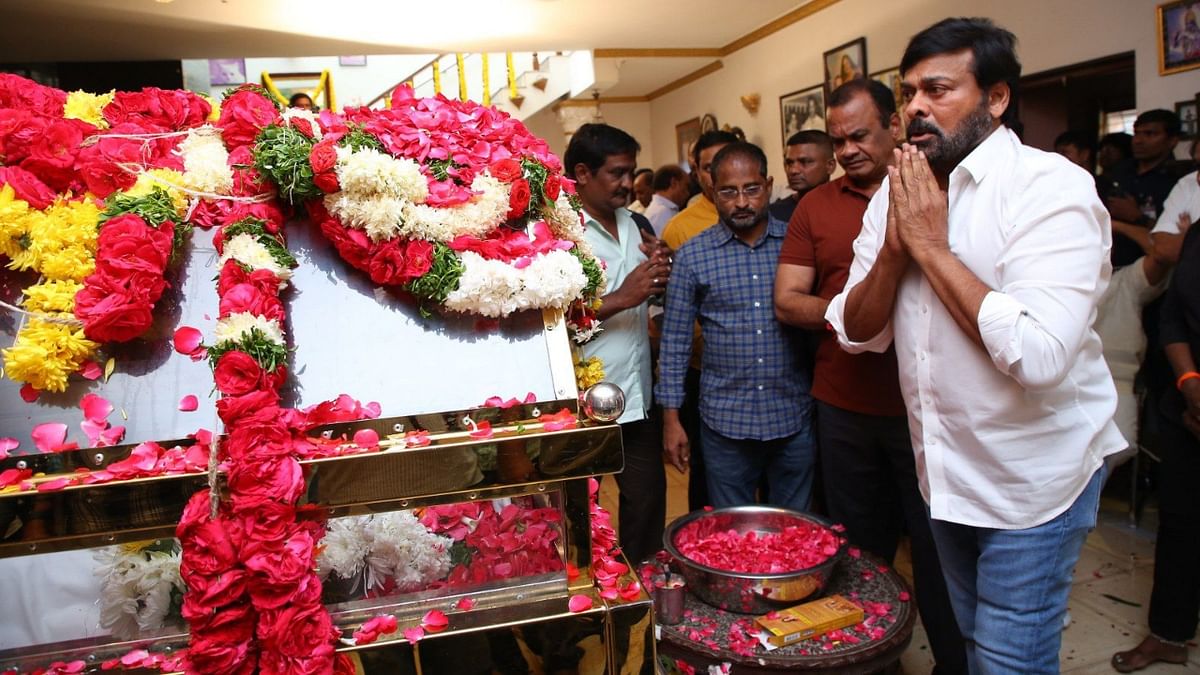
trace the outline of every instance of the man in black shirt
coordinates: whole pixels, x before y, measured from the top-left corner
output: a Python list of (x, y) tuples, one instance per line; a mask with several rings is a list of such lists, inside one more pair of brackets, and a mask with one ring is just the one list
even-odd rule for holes
[(794, 210), (800, 199), (810, 190), (829, 181), (831, 175), (836, 168), (831, 140), (828, 134), (819, 130), (807, 130), (793, 134), (787, 141), (784, 157), (784, 167), (789, 187), (794, 193), (770, 204), (769, 211), (771, 216), (785, 223), (789, 221)]

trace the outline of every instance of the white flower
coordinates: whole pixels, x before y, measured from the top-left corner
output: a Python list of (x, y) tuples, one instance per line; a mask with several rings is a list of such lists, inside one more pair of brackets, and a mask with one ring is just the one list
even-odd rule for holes
[(185, 138), (179, 145), (176, 151), (182, 157), (184, 165), (184, 182), (189, 189), (204, 192), (226, 194), (233, 188), (233, 173), (228, 164), (228, 153), (220, 136), (212, 127), (206, 126), (190, 130)]
[(410, 511), (398, 511), (365, 516), (343, 518), (331, 521), (322, 544), (323, 550), (317, 560), (319, 574), (325, 579), (331, 572), (344, 579), (353, 578), (366, 568), (366, 590), (383, 587), (389, 578), (394, 580), (397, 590), (403, 593), (424, 590), (432, 583), (444, 578), (451, 568), (450, 549), (453, 539), (429, 532)]
[(370, 520), (371, 516), (341, 518), (330, 520), (322, 544), (323, 549), (317, 559), (318, 573), (324, 580), (332, 571), (344, 579), (354, 578), (363, 568), (370, 549), (370, 540), (365, 531), (366, 525)]
[(401, 228), (401, 221), (406, 207), (409, 203), (397, 197), (380, 193), (365, 195), (356, 195), (342, 191), (325, 196), (324, 201), (327, 210), (345, 226), (364, 230), (373, 241), (381, 241), (397, 236)]
[(161, 629), (168, 621), (173, 593), (182, 593), (185, 588), (179, 573), (180, 554), (161, 551), (133, 550), (121, 545), (100, 549), (93, 555), (99, 564), (93, 573), (101, 580), (100, 613), (100, 625), (119, 639), (133, 639), (147, 632)]
[(409, 158), (395, 158), (371, 148), (352, 151), (348, 148), (338, 148), (337, 174), (342, 191), (358, 196), (365, 196), (378, 193), (391, 196), (411, 202), (423, 202), (428, 194), (428, 184), (417, 163)]
[(214, 344), (219, 344), (226, 341), (238, 341), (243, 335), (247, 335), (251, 329), (255, 328), (265, 335), (268, 340), (281, 346), (285, 345), (282, 328), (278, 321), (246, 312), (238, 312), (218, 320), (214, 330)]
[(291, 119), (302, 119), (308, 121), (313, 132), (313, 137), (315, 141), (320, 141), (323, 136), (317, 115), (310, 110), (295, 108), (287, 108), (280, 114), (284, 125), (290, 126)]
[(553, 207), (543, 209), (543, 215), (546, 223), (550, 226), (551, 230), (558, 238), (572, 241), (578, 244), (585, 240), (585, 227), (580, 213), (573, 208), (566, 193), (561, 192)]
[(474, 178), (471, 187), (476, 194), (468, 202), (450, 207), (434, 207), (422, 204), (412, 204), (406, 208), (400, 233), (408, 238), (447, 242), (460, 235), (483, 236), (505, 221), (509, 208), (510, 185), (498, 180), (485, 171)]
[(281, 284), (291, 277), (291, 270), (277, 262), (267, 247), (257, 240), (256, 236), (246, 233), (242, 233), (224, 242), (223, 252), (219, 260), (218, 268), (224, 265), (227, 260), (233, 259), (253, 270), (262, 269), (269, 270), (281, 280)]
[(577, 297), (586, 285), (587, 279), (578, 260), (566, 251), (555, 251), (534, 257), (527, 267), (519, 269), (503, 261), (485, 259), (470, 250), (462, 253), (464, 271), (458, 287), (448, 295), (445, 304), (449, 309), (492, 317), (503, 317), (520, 310), (548, 307), (564, 308)]

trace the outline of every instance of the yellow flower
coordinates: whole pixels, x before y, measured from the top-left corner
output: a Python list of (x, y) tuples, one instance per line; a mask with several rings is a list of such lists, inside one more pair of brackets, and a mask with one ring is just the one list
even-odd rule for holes
[(207, 119), (208, 122), (215, 123), (219, 121), (221, 109), (221, 105), (219, 101), (204, 93), (198, 92), (199, 96), (211, 105), (211, 111)]
[(578, 389), (582, 391), (604, 380), (605, 374), (602, 361), (597, 357), (593, 356), (585, 360), (577, 360), (574, 366)]
[(31, 211), (26, 201), (15, 198), (15, 192), (11, 186), (6, 183), (0, 189), (0, 253), (14, 261), (24, 248), (23, 240), (27, 237), (30, 227), (30, 215)]
[(115, 93), (111, 91), (105, 94), (93, 94), (82, 91), (76, 91), (68, 94), (64, 110), (64, 117), (70, 119), (79, 119), (92, 124), (101, 129), (105, 129), (109, 126), (102, 114), (103, 109), (112, 101)]
[(72, 313), (74, 309), (74, 299), (77, 292), (83, 288), (83, 284), (72, 280), (53, 280), (39, 283), (26, 288), (23, 292), (25, 299), (22, 304), (26, 310), (33, 312), (52, 313), (57, 312)]
[(99, 345), (85, 337), (82, 328), (69, 325), (31, 319), (20, 330), (12, 347), (2, 351), (6, 374), (15, 381), (28, 383), (35, 388), (43, 391), (62, 392), (67, 388), (68, 377), (79, 370), (83, 363), (97, 351)]
[(172, 186), (186, 186), (186, 180), (180, 172), (169, 169), (156, 168), (140, 173), (134, 185), (128, 190), (123, 193), (132, 197), (140, 197), (150, 194), (156, 189), (165, 190), (170, 196), (178, 215), (181, 219), (186, 215), (188, 207), (187, 194)]

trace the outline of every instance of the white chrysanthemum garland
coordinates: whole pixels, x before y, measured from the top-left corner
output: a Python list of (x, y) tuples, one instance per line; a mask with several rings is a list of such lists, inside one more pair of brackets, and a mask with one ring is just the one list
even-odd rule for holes
[(201, 192), (216, 194), (228, 194), (233, 188), (233, 172), (228, 162), (229, 155), (218, 131), (211, 125), (190, 130), (185, 138), (179, 145), (176, 151), (182, 158), (184, 166), (183, 181), (186, 188)]
[(180, 575), (180, 555), (178, 544), (173, 540), (162, 540), (143, 545), (137, 544), (100, 548), (92, 555), (98, 564), (93, 574), (100, 579), (101, 591), (99, 600), (100, 626), (119, 639), (135, 639), (146, 632), (161, 629), (172, 619), (181, 619), (180, 610), (185, 587)]
[(259, 269), (269, 270), (283, 282), (290, 280), (292, 266), (280, 261), (270, 244), (263, 242), (260, 237), (245, 232), (234, 236), (224, 243), (224, 248), (219, 260), (219, 266), (223, 266), (225, 262), (232, 259), (252, 270)]
[(386, 588), (390, 583), (395, 590), (402, 593), (423, 590), (446, 577), (452, 566), (450, 549), (454, 539), (432, 533), (408, 510), (338, 519), (329, 522), (320, 554), (317, 559), (318, 574), (324, 579), (333, 574), (344, 579), (355, 579), (365, 574), (364, 591)]
[(245, 312), (238, 312), (219, 319), (214, 329), (214, 341), (218, 344), (228, 341), (239, 342), (249, 337), (256, 331), (266, 340), (281, 347), (285, 346), (283, 328), (277, 320)]
[(477, 314), (495, 318), (502, 317), (517, 311), (546, 307), (565, 309), (580, 295), (589, 281), (578, 258), (564, 251), (555, 250), (532, 258), (528, 265), (520, 269), (503, 261), (486, 259), (470, 250), (461, 254), (464, 269), (457, 288), (448, 294), (444, 303), (451, 310)]

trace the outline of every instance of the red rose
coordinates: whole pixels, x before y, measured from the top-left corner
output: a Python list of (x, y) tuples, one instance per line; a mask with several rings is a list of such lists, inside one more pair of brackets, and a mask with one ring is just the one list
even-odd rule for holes
[[(139, 215), (128, 213), (106, 221), (101, 227), (98, 237), (97, 271), (119, 279), (138, 274), (160, 276), (166, 267), (173, 248), (173, 223), (165, 222), (161, 228), (151, 228)], [(156, 294), (150, 300), (157, 300)]]
[(254, 638), (258, 616), (249, 602), (240, 602), (221, 607), (220, 611), (206, 613), (188, 620), (193, 637), (201, 636), (205, 640), (220, 644), (234, 644), (248, 641)]
[(404, 251), (401, 240), (393, 239), (375, 245), (368, 262), (367, 271), (372, 281), (377, 284), (384, 285), (402, 283), (405, 266)]
[(522, 218), (527, 210), (531, 196), (531, 192), (528, 182), (523, 179), (517, 179), (511, 184), (510, 199), (510, 209), (506, 217), (510, 220)]
[(52, 188), (58, 191), (65, 191), (82, 186), (83, 182), (75, 170), (76, 159), (83, 139), (95, 133), (95, 127), (81, 120), (66, 119), (55, 121), (45, 128), (29, 149), (29, 156), (20, 162), (21, 167), (33, 173)]
[(410, 240), (407, 245), (405, 251), (406, 260), (404, 274), (407, 281), (411, 281), (427, 273), (432, 266), (435, 248), (430, 242), (423, 240)]
[(217, 125), (222, 131), (222, 135), (227, 145), (231, 147), (252, 145), (257, 135), (267, 126), (279, 122), (279, 111), (275, 104), (253, 88), (240, 88), (222, 101), (221, 114)]
[(323, 141), (314, 145), (309, 155), (309, 161), (315, 175), (332, 170), (336, 164), (337, 160), (337, 155), (335, 143), (328, 141)]
[(312, 122), (307, 119), (299, 117), (291, 117), (289, 120), (289, 125), (306, 137), (312, 139), (315, 135)]
[(251, 283), (266, 292), (278, 288), (278, 279), (270, 270), (261, 269), (251, 272), (247, 272), (235, 260), (227, 260), (220, 272), (218, 278), (218, 295), (223, 295), (236, 285), (243, 283)]
[(300, 582), (313, 573), (312, 569), (316, 566), (313, 553), (314, 543), (307, 531), (297, 530), (289, 538), (281, 549), (259, 551), (245, 560), (246, 568), (251, 571), (253, 581), (249, 587), (251, 599), (258, 610), (275, 609), (292, 602), (301, 589)]
[(225, 223), (233, 223), (248, 217), (258, 218), (266, 223), (264, 230), (271, 234), (278, 234), (287, 217), (276, 200), (265, 202), (258, 202), (254, 203), (236, 202), (230, 204), (227, 217)]
[(210, 492), (206, 488), (194, 493), (185, 506), (176, 530), (176, 536), (182, 540), (188, 537), (191, 531), (210, 520)]
[(210, 613), (215, 609), (241, 602), (246, 599), (246, 587), (250, 576), (242, 567), (234, 567), (213, 575), (204, 575), (192, 573), (184, 574), (185, 567), (181, 565), (181, 576), (185, 581), (189, 591), (183, 602), (182, 613), (184, 620), (193, 621)]
[(271, 406), (254, 411), (242, 417), (238, 425), (230, 432), (224, 447), (232, 459), (239, 460), (249, 457), (256, 461), (268, 458), (291, 455), (291, 432), (281, 420), (282, 414), (278, 407)]
[(56, 197), (56, 192), (27, 170), (14, 166), (0, 166), (0, 186), (7, 184), (13, 188), (16, 197), (26, 202), (35, 209), (42, 210), (51, 205)]
[(216, 403), (216, 408), (221, 420), (229, 427), (246, 415), (258, 409), (268, 406), (277, 406), (280, 400), (278, 394), (273, 388), (253, 391), (240, 396), (222, 396)]
[(545, 196), (549, 202), (553, 202), (558, 199), (561, 191), (561, 178), (556, 174), (547, 175), (544, 188)]
[(190, 529), (182, 545), (181, 573), (191, 586), (191, 577), (196, 575), (205, 576), (215, 576), (233, 568), (238, 558), (235, 544), (223, 522), (219, 520), (206, 522)]
[(230, 288), (220, 296), (219, 313), (219, 318), (224, 318), (234, 313), (244, 312), (283, 322), (285, 317), (282, 303), (275, 293), (265, 292), (263, 288), (251, 283), (241, 283)]
[(234, 508), (235, 512), (240, 518), (247, 540), (251, 542), (282, 542), (297, 528), (295, 507), (289, 503), (282, 503), (278, 501), (261, 501), (252, 509), (248, 509), (242, 513), (235, 502)]
[(281, 656), (300, 659), (327, 652), (332, 658), (333, 648), (331, 639), (332, 633), (332, 623), (324, 606), (317, 604), (310, 605), (294, 605), (277, 610), (262, 612), (257, 633), (265, 651), (277, 651)]
[(522, 177), (523, 171), (519, 161), (510, 158), (496, 161), (489, 166), (489, 170), (492, 176), (503, 182), (512, 182), (517, 179)]
[(214, 379), (216, 387), (222, 394), (235, 396), (247, 394), (259, 388), (263, 377), (263, 370), (254, 358), (239, 350), (231, 350), (222, 355), (214, 370)]
[(371, 252), (371, 243), (365, 233), (357, 229), (347, 228), (334, 218), (328, 218), (320, 222), (320, 228), (322, 232), (334, 245), (341, 257), (354, 267), (365, 271), (368, 267), (368, 262)]
[(26, 110), (8, 109), (0, 109), (0, 158), (9, 165), (14, 165), (28, 157), (32, 146), (52, 122), (51, 118), (36, 114)]
[(331, 171), (315, 174), (313, 178), (313, 183), (325, 193), (330, 194), (341, 190), (340, 182), (335, 172)]
[(232, 675), (249, 675), (256, 670), (256, 663), (254, 645), (249, 641), (232, 644), (226, 644), (197, 638), (193, 636), (189, 643), (185, 658), (185, 671), (191, 673), (220, 673)]
[(205, 122), (211, 112), (211, 105), (197, 94), (184, 90), (165, 90), (154, 87), (147, 87), (138, 92), (117, 92), (101, 113), (111, 126), (129, 123), (137, 124), (148, 130), (173, 131), (199, 126)]
[(230, 467), (229, 484), (233, 493), (235, 511), (244, 515), (247, 504), (242, 501), (256, 498), (293, 503), (306, 488), (301, 466), (296, 459), (289, 457), (274, 457), (253, 462), (243, 462)]
[(0, 75), (0, 108), (16, 108), (54, 117), (62, 117), (67, 95), (65, 91), (42, 85), (21, 76), (5, 73)]
[(129, 341), (143, 334), (153, 323), (153, 304), (139, 293), (120, 288), (107, 282), (105, 277), (93, 274), (85, 280), (85, 287), (76, 294), (75, 316), (84, 324), (84, 332), (88, 338), (101, 343)]

